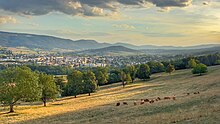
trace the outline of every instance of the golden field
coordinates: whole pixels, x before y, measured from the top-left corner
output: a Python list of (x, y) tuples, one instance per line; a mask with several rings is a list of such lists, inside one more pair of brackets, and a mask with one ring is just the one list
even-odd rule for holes
[[(78, 98), (70, 97), (60, 98), (53, 102), (48, 103), (48, 107), (43, 107), (42, 103), (22, 104), (15, 107), (15, 113), (8, 114), (8, 107), (0, 107), (0, 123), (6, 124), (8, 123), (35, 124), (60, 124), (58, 123), (67, 124), (74, 123), (85, 124), (94, 124), (115, 123), (113, 124), (122, 123), (134, 124), (139, 123), (147, 124), (146, 123), (198, 123), (208, 123), (212, 124), (220, 122), (220, 66), (209, 67), (209, 72), (202, 76), (191, 75), (191, 70), (184, 70), (176, 71), (171, 75), (164, 73), (154, 74), (149, 81), (138, 81), (123, 88), (120, 83), (110, 85), (101, 87), (99, 91), (88, 96), (87, 94), (78, 96)], [(177, 100), (162, 100), (156, 101), (152, 104), (148, 103), (140, 104), (141, 99), (154, 99), (158, 97), (163, 98), (166, 96), (175, 96)], [(127, 102), (128, 105), (115, 106), (117, 102)], [(135, 100), (137, 103), (136, 107), (134, 104)], [(199, 94), (194, 94), (194, 92), (199, 92)], [(190, 96), (186, 94), (190, 92)]]

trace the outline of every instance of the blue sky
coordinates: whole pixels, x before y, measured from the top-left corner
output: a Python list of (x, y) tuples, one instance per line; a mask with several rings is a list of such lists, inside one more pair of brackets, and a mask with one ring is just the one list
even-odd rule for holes
[(202, 44), (213, 44), (220, 43), (220, 0), (46, 0), (39, 2), (41, 0), (0, 0), (0, 31), (20, 32), (49, 35), (76, 40), (83, 39), (92, 39), (101, 42), (115, 43), (118, 42), (128, 43), (138, 45), (145, 45), (149, 44), (154, 45), (159, 45), (186, 46)]

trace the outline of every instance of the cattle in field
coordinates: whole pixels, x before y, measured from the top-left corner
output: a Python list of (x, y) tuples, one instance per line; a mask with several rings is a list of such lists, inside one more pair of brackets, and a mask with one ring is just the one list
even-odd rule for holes
[(194, 94), (200, 94), (200, 92), (194, 92)]
[(123, 102), (123, 105), (128, 105), (128, 103), (127, 102)]
[(149, 102), (149, 99), (144, 99), (144, 102)]
[(135, 107), (137, 104), (137, 102), (135, 100), (134, 103)]
[(141, 100), (140, 105), (141, 103), (141, 105), (145, 103), (144, 100)]
[(187, 95), (190, 95), (190, 93), (187, 93)]
[(161, 100), (161, 98), (159, 97), (156, 98), (159, 100)]
[(115, 104), (117, 105), (115, 106), (120, 106), (120, 102), (119, 102)]
[(167, 99), (172, 99), (169, 97), (164, 97), (165, 101)]
[(174, 100), (176, 100), (176, 97), (174, 96), (171, 98)]
[(150, 100), (149, 103), (154, 103), (154, 100)]

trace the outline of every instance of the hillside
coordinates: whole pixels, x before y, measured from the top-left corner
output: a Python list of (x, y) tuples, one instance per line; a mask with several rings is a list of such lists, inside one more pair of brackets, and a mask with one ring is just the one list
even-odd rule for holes
[(0, 46), (9, 47), (21, 47), (34, 48), (38, 48), (45, 49), (49, 50), (57, 48), (62, 49), (76, 50), (89, 49), (92, 47), (96, 49), (96, 48), (100, 48), (106, 46), (106, 44), (99, 43), (93, 40), (83, 40), (75, 41), (68, 39), (64, 39), (56, 37), (43, 35), (39, 35), (20, 33), (14, 33), (4, 32), (0, 32)]
[(191, 49), (191, 50), (196, 49), (200, 49), (209, 48), (213, 47), (220, 46), (219, 44), (211, 44), (194, 46), (186, 47), (163, 46), (145, 45), (138, 46), (125, 43), (117, 43), (113, 44), (105, 43), (100, 43), (94, 40), (80, 40), (74, 41), (69, 39), (65, 39), (51, 36), (44, 35), (40, 35), (21, 33), (16, 33), (6, 32), (0, 31), (0, 46), (7, 47), (26, 47), (31, 49), (36, 48), (44, 49), (48, 50), (55, 49), (77, 50), (80, 50), (97, 49), (112, 46), (121, 46), (126, 47), (132, 49), (138, 50), (143, 49), (148, 50), (157, 49), (170, 50), (170, 49), (174, 50), (178, 50)]
[(193, 49), (169, 49), (171, 50), (165, 49), (149, 49), (139, 50), (142, 52), (148, 54), (152, 54), (167, 55), (184, 55), (182, 54), (187, 55), (185, 54), (192, 55), (200, 55), (207, 54), (211, 54), (215, 53), (220, 52), (220, 46), (216, 46), (216, 47), (205, 48)]
[(78, 54), (96, 55), (131, 55), (139, 53), (141, 53), (140, 51), (132, 49), (122, 46), (111, 46), (107, 47), (98, 49), (84, 50), (86, 51), (76, 52)]
[[(63, 123), (61, 124), (70, 123), (82, 124), (97, 123), (95, 124), (112, 123), (116, 124), (125, 123), (133, 124), (138, 123), (164, 124), (171, 123), (207, 123), (212, 124), (220, 122), (219, 114), (220, 116), (220, 75), (219, 77), (220, 70), (220, 66), (209, 67), (208, 74), (201, 76), (196, 76), (191, 74), (191, 70), (185, 70), (175, 71), (171, 76), (165, 73), (161, 73), (152, 75), (151, 80), (145, 82), (141, 81), (137, 81), (133, 84), (127, 86), (123, 89), (120, 83), (101, 87), (97, 93), (94, 93), (90, 96), (82, 95), (77, 98), (69, 97), (58, 99), (54, 102), (49, 103), (48, 107), (43, 107), (41, 103), (37, 103), (30, 105), (19, 105), (15, 109), (16, 113), (9, 114), (5, 113), (9, 109), (1, 107), (0, 110), (0, 123), (7, 123), (18, 122), (21, 124), (52, 124)], [(147, 103), (140, 105), (140, 99), (154, 99), (158, 97), (162, 98), (166, 96), (172, 96), (176, 95), (176, 100), (163, 100), (155, 101), (153, 104)], [(117, 102), (127, 102), (128, 105), (115, 106)], [(136, 101), (138, 105), (134, 106), (134, 101)], [(195, 92), (199, 92), (199, 94), (194, 94)], [(188, 96), (187, 93), (191, 93)]]

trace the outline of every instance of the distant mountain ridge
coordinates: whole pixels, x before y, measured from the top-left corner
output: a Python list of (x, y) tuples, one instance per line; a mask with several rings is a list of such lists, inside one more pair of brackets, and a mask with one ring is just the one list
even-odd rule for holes
[(117, 55), (121, 54), (120, 55), (124, 54), (128, 54), (130, 55), (134, 54), (141, 53), (141, 51), (132, 49), (122, 46), (111, 46), (102, 48), (96, 49), (94, 49), (82, 51), (79, 53), (78, 51), (77, 54), (81, 54), (94, 55), (108, 55), (119, 54)]
[(43, 35), (39, 35), (22, 33), (16, 33), (6, 32), (0, 31), (0, 46), (7, 47), (19, 47), (36, 48), (45, 49), (49, 50), (58, 48), (59, 49), (78, 50), (98, 49), (113, 46), (121, 46), (126, 47), (130, 49), (138, 50), (145, 49), (171, 49), (175, 50), (180, 49), (196, 49), (209, 48), (213, 47), (220, 46), (220, 44), (214, 44), (202, 45), (186, 47), (165, 46), (146, 45), (138, 46), (125, 43), (117, 43), (113, 44), (107, 43), (100, 43), (94, 40), (80, 40), (74, 41), (69, 39), (65, 39), (52, 36)]

